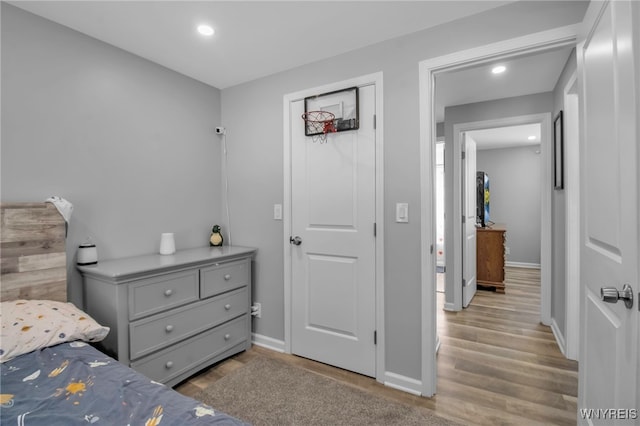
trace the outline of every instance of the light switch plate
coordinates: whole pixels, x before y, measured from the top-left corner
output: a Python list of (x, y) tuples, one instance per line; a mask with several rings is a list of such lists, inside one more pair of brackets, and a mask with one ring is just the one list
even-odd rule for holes
[(274, 220), (282, 220), (282, 204), (274, 204), (273, 215)]
[(408, 223), (409, 221), (408, 209), (409, 209), (408, 203), (396, 203), (396, 222), (399, 223)]

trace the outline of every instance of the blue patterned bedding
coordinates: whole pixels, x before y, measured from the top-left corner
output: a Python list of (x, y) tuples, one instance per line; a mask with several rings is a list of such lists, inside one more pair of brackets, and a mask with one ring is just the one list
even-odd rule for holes
[(27, 353), (0, 365), (0, 425), (81, 425), (94, 424), (99, 426), (124, 425), (245, 425), (242, 422), (188, 397), (184, 396), (161, 384), (153, 381), (110, 358), (84, 342), (74, 341)]

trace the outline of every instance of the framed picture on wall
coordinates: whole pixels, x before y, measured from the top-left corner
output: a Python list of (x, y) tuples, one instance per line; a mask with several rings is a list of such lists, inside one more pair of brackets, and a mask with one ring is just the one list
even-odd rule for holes
[(563, 132), (563, 113), (561, 110), (554, 120), (554, 133), (553, 131), (554, 139), (554, 187), (556, 190), (560, 190), (564, 188), (564, 169), (563, 165), (564, 161)]

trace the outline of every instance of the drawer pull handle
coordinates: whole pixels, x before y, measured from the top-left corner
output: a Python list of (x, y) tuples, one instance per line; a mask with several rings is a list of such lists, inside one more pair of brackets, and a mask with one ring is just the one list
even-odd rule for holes
[(173, 325), (167, 325), (165, 328), (166, 332), (168, 332), (168, 333), (173, 331), (174, 327)]
[(224, 279), (228, 281), (229, 280), (231, 279), (231, 275), (230, 274), (226, 274), (225, 276), (224, 274)]
[(173, 367), (173, 363), (172, 361), (168, 361), (165, 365), (166, 370), (167, 369), (171, 369)]
[(229, 340), (231, 337), (231, 335), (229, 334), (225, 334), (224, 338), (225, 340)]
[(169, 289), (165, 290), (164, 294), (166, 297), (170, 297), (173, 293), (173, 290), (172, 289)]
[(227, 311), (231, 309), (231, 304), (226, 304), (224, 307)]

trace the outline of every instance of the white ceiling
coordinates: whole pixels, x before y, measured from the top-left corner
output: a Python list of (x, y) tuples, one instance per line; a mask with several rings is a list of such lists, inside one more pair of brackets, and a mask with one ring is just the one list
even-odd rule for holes
[[(497, 62), (492, 62), (442, 73), (436, 75), (436, 88), (435, 113), (437, 123), (444, 120), (445, 107), (453, 106), (553, 91), (572, 50), (571, 46), (535, 54), (526, 55)], [(540, 124), (505, 127), (468, 132), (476, 142), (478, 150), (504, 148), (520, 146), (540, 145)], [(498, 65), (505, 65), (506, 71), (501, 74), (492, 74), (491, 69)], [(537, 137), (532, 141), (527, 138), (533, 135)]]
[[(13, 5), (64, 25), (213, 86), (221, 89), (421, 30), (485, 11), (514, 1), (264, 1), (9, 1)], [(215, 28), (216, 34), (208, 39), (196, 33), (196, 25), (206, 22)]]
[[(471, 131), (466, 133), (475, 141), (478, 150), (507, 148), (511, 147), (528, 146), (535, 146), (540, 145), (541, 131), (541, 124), (526, 124), (528, 125), (510, 126), (497, 128), (477, 130)], [(530, 140), (528, 136), (535, 136), (535, 139)]]
[[(442, 121), (444, 117), (444, 107), (539, 93), (549, 92), (553, 90), (558, 80), (571, 52), (571, 46), (541, 53), (523, 56), (497, 62), (493, 62), (436, 75), (436, 121)], [(507, 69), (504, 73), (495, 75), (490, 72), (495, 65), (504, 65)]]

